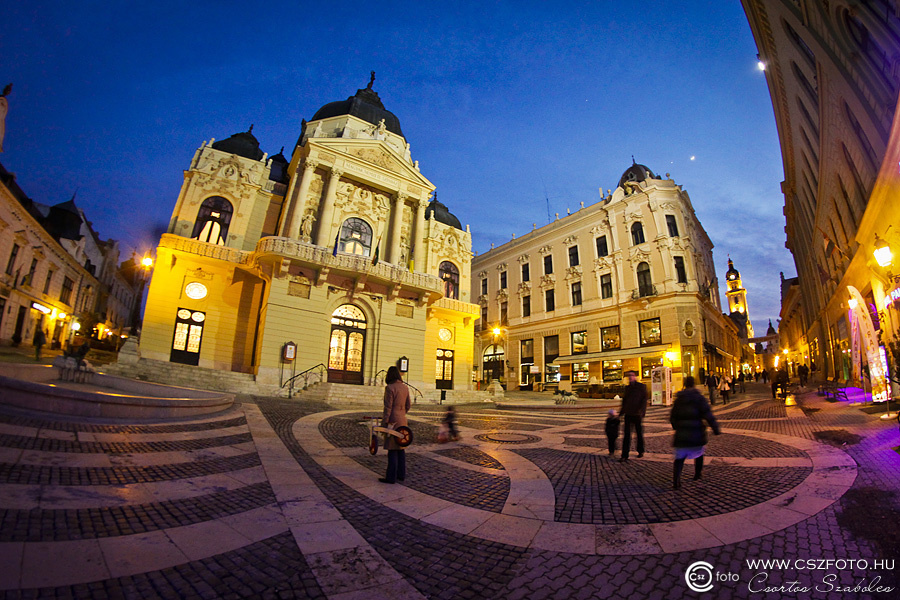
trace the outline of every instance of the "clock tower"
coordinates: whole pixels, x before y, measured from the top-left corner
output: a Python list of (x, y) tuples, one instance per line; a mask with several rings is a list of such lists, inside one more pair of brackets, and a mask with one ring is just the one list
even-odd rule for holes
[(750, 322), (746, 298), (747, 292), (742, 286), (741, 276), (738, 270), (734, 268), (733, 262), (729, 257), (728, 264), (728, 269), (726, 273), (726, 283), (727, 289), (726, 294), (730, 312), (743, 314), (747, 320), (748, 337), (754, 337), (752, 326)]

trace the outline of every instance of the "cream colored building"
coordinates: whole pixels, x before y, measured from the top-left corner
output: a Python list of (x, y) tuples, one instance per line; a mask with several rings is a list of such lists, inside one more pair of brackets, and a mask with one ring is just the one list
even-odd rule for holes
[[(900, 60), (896, 40), (900, 38), (900, 7), (896, 1), (868, 2), (837, 0), (828, 3), (791, 0), (742, 0), (758, 48), (774, 106), (785, 171), (782, 189), (785, 200), (787, 247), (792, 251), (798, 274), (800, 313), (790, 317), (803, 331), (802, 335), (791, 334), (789, 353), (808, 357), (826, 377), (858, 382), (861, 362), (876, 368), (880, 347), (894, 340), (900, 321), (895, 302), (891, 302), (897, 264), (879, 265), (873, 250), (884, 243), (896, 253), (900, 248), (900, 204), (896, 201), (900, 184), (900, 127), (896, 110), (900, 85)], [(870, 328), (878, 339), (868, 342), (858, 333)]]
[(201, 145), (191, 161), (167, 231), (160, 241), (149, 291), (140, 348), (143, 366), (178, 363), (209, 369), (242, 373), (259, 389), (272, 392), (298, 373), (319, 368), (332, 385), (380, 384), (386, 369), (404, 358), (409, 370), (405, 379), (430, 398), (440, 389), (451, 390), (451, 395), (471, 389), (473, 331), (479, 308), (469, 302), (471, 235), (441, 202), (430, 201), (435, 186), (420, 172), (396, 116), (386, 110), (371, 83), (346, 100), (325, 104), (304, 126), (289, 162), (282, 154), (266, 157), (251, 131)]
[(634, 369), (646, 380), (653, 365), (672, 366), (676, 388), (684, 375), (700, 376), (700, 368), (734, 373), (740, 354), (736, 325), (721, 312), (711, 241), (696, 217), (688, 194), (670, 178), (659, 178), (643, 165), (633, 164), (624, 172), (615, 191), (608, 197), (476, 257), (472, 264), (472, 297), (481, 305), (482, 317), (476, 345), (477, 377), (484, 385), (496, 377), (510, 389), (582, 389), (592, 384), (621, 384), (625, 371)]

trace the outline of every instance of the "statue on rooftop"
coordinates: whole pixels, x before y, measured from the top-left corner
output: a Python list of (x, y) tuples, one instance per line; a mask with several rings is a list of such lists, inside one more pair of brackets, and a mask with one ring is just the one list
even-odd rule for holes
[(4, 88), (2, 94), (0, 94), (0, 153), (3, 153), (3, 142), (5, 134), (5, 120), (8, 109), (8, 102), (7, 97), (11, 91), (12, 87), (11, 83)]

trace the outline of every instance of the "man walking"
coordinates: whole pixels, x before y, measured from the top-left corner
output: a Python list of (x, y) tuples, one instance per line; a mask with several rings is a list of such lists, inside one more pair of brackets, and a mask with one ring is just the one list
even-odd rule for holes
[(642, 420), (645, 415), (648, 396), (646, 385), (637, 381), (637, 372), (628, 370), (627, 375), (629, 382), (624, 393), (620, 413), (624, 418), (624, 433), (622, 451), (620, 462), (627, 462), (630, 450), (632, 428), (634, 428), (637, 438), (637, 458), (643, 457), (644, 451), (644, 444)]
[(715, 374), (710, 370), (706, 379), (705, 384), (708, 389), (710, 401), (710, 405), (715, 405), (715, 393), (719, 385), (719, 381)]

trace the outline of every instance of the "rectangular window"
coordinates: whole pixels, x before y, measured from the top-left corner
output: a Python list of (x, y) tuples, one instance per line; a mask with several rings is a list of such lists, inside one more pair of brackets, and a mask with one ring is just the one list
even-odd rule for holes
[(572, 302), (572, 306), (580, 306), (582, 303), (582, 299), (581, 282), (573, 282), (571, 286)]
[(530, 267), (529, 263), (524, 263), (521, 268), (522, 282), (526, 282), (530, 281)]
[(64, 280), (60, 294), (60, 301), (65, 304), (69, 304), (74, 284), (73, 280), (69, 279), (68, 277), (64, 277)]
[(579, 254), (577, 246), (570, 246), (568, 250), (569, 263), (570, 267), (577, 266), (579, 265)]
[(29, 272), (27, 277), (27, 281), (28, 285), (33, 286), (34, 282), (34, 277), (38, 263), (38, 259), (33, 257), (30, 267)]
[(526, 340), (521, 340), (520, 344), (521, 358), (521, 362), (533, 362), (534, 356), (534, 346), (533, 339), (528, 339)]
[(687, 279), (685, 267), (684, 258), (679, 256), (674, 257), (676, 274), (678, 283), (687, 283)]
[(641, 357), (641, 379), (650, 379), (651, 375), (652, 368), (659, 366), (663, 366), (663, 358), (645, 358)]
[(487, 278), (483, 278), (481, 281), (481, 294), (485, 296), (488, 292), (488, 283)]
[(487, 306), (481, 306), (481, 313), (480, 326), (482, 330), (488, 329), (488, 310)]
[(549, 254), (544, 257), (543, 261), (544, 265), (544, 275), (548, 275), (553, 273), (553, 268), (552, 255)]
[(53, 270), (48, 270), (48, 271), (43, 290), (43, 294), (49, 294), (50, 287), (52, 282), (52, 279), (55, 273)]
[(676, 219), (674, 215), (666, 215), (666, 221), (670, 238), (671, 237), (679, 237), (679, 234)]
[(9, 275), (13, 275), (14, 268), (17, 256), (20, 249), (19, 245), (14, 243), (12, 249), (5, 272)]
[(660, 321), (659, 317), (658, 318), (639, 321), (639, 330), (640, 346), (649, 346), (662, 344)]
[(572, 380), (576, 383), (587, 383), (589, 380), (589, 363), (574, 363), (572, 367), (573, 373)]
[(611, 360), (609, 361), (602, 361), (602, 377), (604, 382), (614, 382), (622, 380), (622, 360)]
[(597, 253), (598, 257), (604, 257), (609, 255), (607, 240), (606, 236), (601, 236), (596, 239), (596, 245)]
[(587, 331), (581, 331), (571, 333), (572, 350), (572, 354), (580, 354), (587, 353)]
[(507, 271), (503, 270), (500, 274), (500, 289), (506, 289), (507, 287)]
[(524, 296), (522, 299), (522, 317), (529, 317), (531, 313), (530, 296)]
[(549, 289), (545, 291), (545, 311), (550, 312), (555, 310), (555, 295), (553, 289)]
[(601, 350), (604, 351), (617, 350), (621, 348), (620, 333), (620, 329), (618, 325), (609, 327), (601, 328)]
[(508, 325), (508, 302), (502, 302), (500, 306), (500, 317), (501, 325)]
[(611, 279), (611, 274), (605, 274), (601, 276), (600, 280), (601, 294), (601, 298), (606, 299), (612, 298), (613, 294), (612, 284)]

